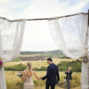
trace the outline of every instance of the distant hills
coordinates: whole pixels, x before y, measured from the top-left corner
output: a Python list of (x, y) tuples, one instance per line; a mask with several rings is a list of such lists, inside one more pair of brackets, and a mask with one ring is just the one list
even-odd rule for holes
[(32, 61), (37, 60), (35, 61), (40, 60), (44, 60), (49, 57), (53, 58), (56, 59), (54, 58), (65, 59), (71, 59), (69, 57), (65, 56), (62, 52), (58, 50), (53, 50), (55, 51), (45, 51), (47, 52), (41, 51), (21, 51), (20, 53), (20, 57), (17, 58), (12, 61)]
[(37, 56), (39, 58), (38, 56), (41, 56), (42, 58), (49, 57), (62, 58), (69, 58), (65, 56), (61, 51), (57, 50), (52, 50), (54, 51), (45, 51), (47, 52), (41, 51), (21, 51), (20, 53), (22, 56), (27, 55), (31, 56), (32, 55)]

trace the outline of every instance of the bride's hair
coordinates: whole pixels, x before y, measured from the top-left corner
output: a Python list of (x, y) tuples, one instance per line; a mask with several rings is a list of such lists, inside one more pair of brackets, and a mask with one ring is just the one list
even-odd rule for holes
[(27, 65), (29, 68), (30, 70), (31, 68), (31, 64), (29, 63), (27, 63)]
[[(32, 76), (32, 70), (29, 70), (29, 77)], [(31, 69), (31, 63), (27, 63), (28, 68)]]

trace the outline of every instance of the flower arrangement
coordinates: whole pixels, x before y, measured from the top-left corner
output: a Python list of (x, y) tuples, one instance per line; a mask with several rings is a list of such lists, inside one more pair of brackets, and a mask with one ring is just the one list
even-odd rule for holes
[(1, 59), (0, 61), (0, 69), (1, 69), (3, 65), (3, 61)]
[(22, 71), (19, 71), (18, 74), (19, 77), (22, 77)]
[(19, 71), (17, 75), (24, 81), (25, 81), (27, 76), (25, 72), (26, 71)]

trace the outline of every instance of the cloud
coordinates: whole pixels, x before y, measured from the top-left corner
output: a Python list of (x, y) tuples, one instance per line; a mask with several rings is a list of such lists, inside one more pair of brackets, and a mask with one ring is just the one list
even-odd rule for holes
[(0, 4), (6, 4), (11, 0), (0, 0)]
[(31, 0), (0, 0), (0, 16), (2, 17), (6, 17), (10, 19), (15, 19), (19, 18), (19, 14), (30, 4), (29, 1)]
[(48, 0), (50, 1), (46, 0), (32, 0), (35, 2), (31, 4), (33, 5), (28, 6), (21, 14), (20, 16), (23, 18), (37, 18), (46, 17), (59, 16), (67, 14), (71, 14), (75, 13), (80, 12), (83, 7), (86, 6), (86, 5), (89, 1), (87, 0), (78, 0), (78, 1), (73, 4), (75, 5), (71, 5), (71, 0), (66, 0), (68, 1), (63, 2), (60, 0)]
[(12, 17), (10, 12), (9, 11), (8, 7), (10, 0), (0, 0), (0, 16), (3, 17), (8, 17), (6, 18), (11, 17)]
[(89, 1), (87, 0), (73, 0), (75, 1), (67, 0), (68, 1), (62, 0), (48, 0), (50, 1), (46, 0), (0, 0), (0, 16), (3, 16), (11, 19), (22, 18), (38, 18), (47, 17), (60, 16), (62, 15), (76, 13), (82, 11), (82, 8), (87, 5), (88, 2), (89, 4)]
[(25, 18), (36, 18), (41, 17), (39, 18), (43, 17), (47, 17), (54, 16), (58, 15), (59, 11), (63, 11), (60, 9), (59, 8), (59, 4), (61, 9), (62, 4), (61, 6), (61, 3), (58, 3), (58, 0), (53, 1), (55, 0), (48, 0), (50, 1), (46, 0), (34, 0), (34, 3), (22, 12), (21, 16)]
[(84, 0), (86, 1), (82, 0), (83, 1), (79, 0), (81, 1), (75, 5), (76, 6), (71, 7), (71, 10), (73, 14), (73, 11), (77, 13), (77, 12), (81, 12), (82, 11), (82, 7), (83, 9), (89, 2), (89, 0)]

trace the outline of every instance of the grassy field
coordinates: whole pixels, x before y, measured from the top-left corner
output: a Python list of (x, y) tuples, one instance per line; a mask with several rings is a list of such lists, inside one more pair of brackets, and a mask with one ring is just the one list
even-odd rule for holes
[[(37, 61), (29, 61), (32, 65), (32, 68), (41, 68), (42, 66), (47, 67), (48, 65), (46, 61), (46, 60), (41, 61), (41, 60)], [(19, 64), (25, 64), (26, 65), (28, 61), (17, 61), (19, 62), (11, 62), (5, 63), (4, 67), (5, 65), (5, 67), (14, 65)], [(58, 64), (62, 61), (73, 61), (77, 59), (71, 59), (73, 60), (67, 59), (61, 59), (63, 60), (59, 59), (56, 59), (52, 61), (56, 64)]]
[[(5, 71), (7, 84), (7, 89), (23, 89), (23, 82), (17, 75), (17, 71)], [(80, 86), (80, 81), (81, 73), (78, 73), (77, 72), (73, 73), (72, 77), (73, 75), (73, 80), (71, 82), (71, 86), (72, 88), (70, 89), (81, 89)], [(35, 83), (34, 88), (35, 89), (45, 89), (45, 81), (39, 80), (40, 81), (36, 80), (36, 79), (33, 75), (34, 85)], [(47, 67), (48, 65), (45, 60), (43, 61), (30, 61), (31, 65), (32, 63), (32, 68), (37, 68), (35, 67), (40, 68), (42, 66), (43, 66)], [(64, 83), (64, 79), (65, 75), (64, 72), (60, 72), (60, 80), (61, 78), (59, 85), (56, 86), (56, 89), (66, 89), (66, 87), (64, 87), (65, 81)], [(28, 62), (19, 61), (21, 62), (13, 62), (5, 63), (4, 67), (5, 66), (9, 66), (18, 64), (23, 63), (21, 64), (25, 64)], [(57, 60), (58, 59), (54, 60), (54, 63), (57, 64), (61, 62), (62, 61), (74, 61), (69, 59), (65, 60), (67, 59)], [(36, 73), (40, 76), (44, 76), (46, 73), (46, 71), (36, 71)]]
[[(4, 73), (6, 73), (7, 87), (7, 89), (23, 89), (23, 81), (17, 76), (17, 72), (15, 71), (7, 71)], [(80, 73), (73, 73), (73, 79), (71, 83), (71, 85), (72, 89), (76, 89), (76, 88), (80, 86)], [(33, 76), (34, 83), (36, 88), (34, 89), (37, 89), (38, 86), (38, 89), (44, 89), (45, 89), (45, 81), (39, 80), (40, 81), (36, 80), (37, 79)], [(58, 87), (55, 89), (58, 89), (60, 86), (60, 89), (64, 89), (64, 80), (63, 80), (65, 76), (64, 72), (61, 72), (60, 75), (61, 80), (60, 81), (59, 85), (55, 86)], [(37, 72), (36, 73), (40, 76), (42, 76), (46, 74), (46, 72), (41, 72), (43, 71), (39, 72), (41, 71)], [(79, 89), (80, 88), (78, 88), (78, 89)], [(44, 88), (43, 88), (43, 87), (44, 87)]]

